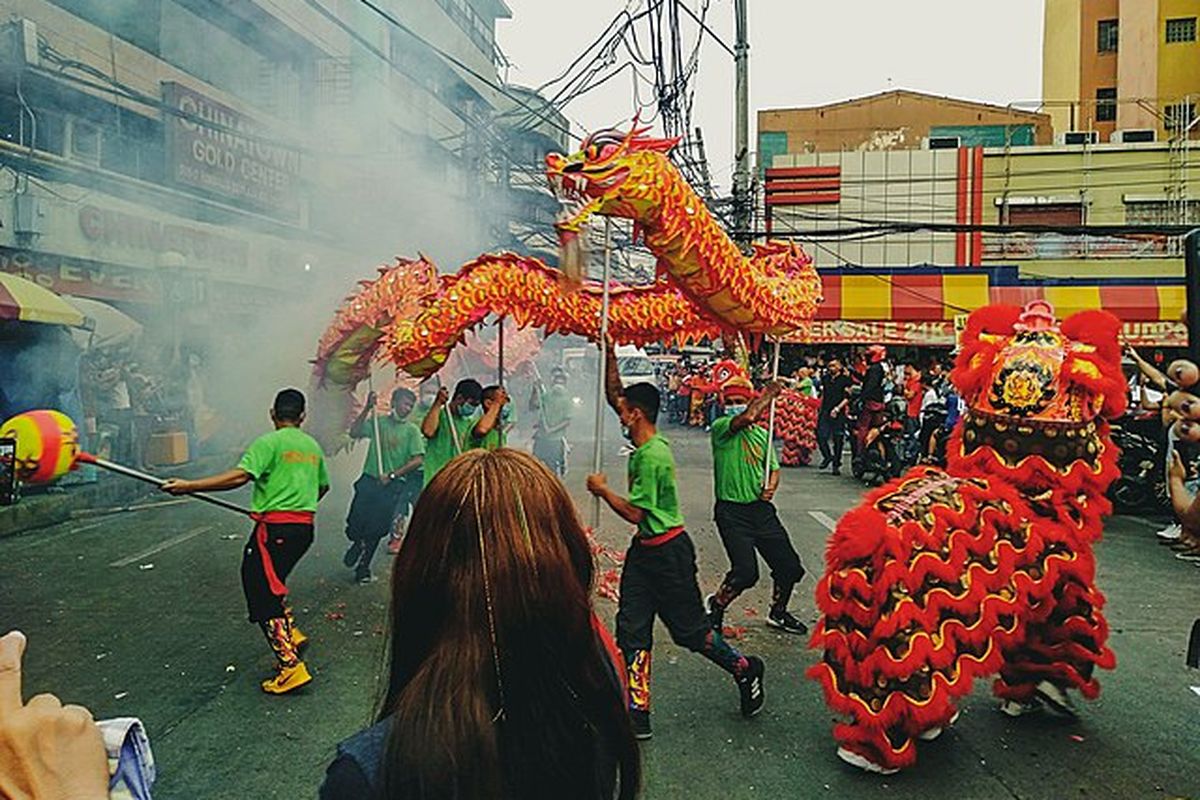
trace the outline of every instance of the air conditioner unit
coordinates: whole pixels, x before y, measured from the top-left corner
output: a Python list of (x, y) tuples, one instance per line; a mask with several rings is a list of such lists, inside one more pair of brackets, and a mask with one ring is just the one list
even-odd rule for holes
[(961, 145), (961, 137), (955, 136), (932, 136), (925, 139), (925, 147), (930, 150), (939, 149), (958, 149)]
[(40, 66), (40, 58), (38, 44), (38, 32), (36, 24), (32, 21), (27, 19), (16, 19), (4, 28), (4, 60), (11, 60), (14, 64), (35, 67)]
[(1056, 143), (1063, 145), (1080, 145), (1097, 144), (1099, 141), (1099, 133), (1096, 131), (1070, 131), (1056, 136)]
[(1153, 129), (1126, 129), (1115, 131), (1110, 138), (1110, 141), (1116, 143), (1151, 143), (1157, 141), (1157, 131)]

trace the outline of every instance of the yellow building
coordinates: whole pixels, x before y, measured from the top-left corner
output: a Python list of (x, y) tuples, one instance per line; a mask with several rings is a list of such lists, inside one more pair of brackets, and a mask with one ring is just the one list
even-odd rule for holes
[[(1118, 140), (1144, 140), (1145, 133), (1129, 135), (1128, 131), (1153, 131), (1156, 139), (1178, 138), (1197, 118), (1196, 107), (1200, 100), (1200, 39), (1198, 35), (1200, 0), (1046, 0), (1043, 51), (1043, 99), (1060, 139), (1070, 132), (1096, 131), (1098, 141), (1108, 141), (1119, 132)], [(1191, 126), (1191, 137), (1200, 139), (1200, 125)]]

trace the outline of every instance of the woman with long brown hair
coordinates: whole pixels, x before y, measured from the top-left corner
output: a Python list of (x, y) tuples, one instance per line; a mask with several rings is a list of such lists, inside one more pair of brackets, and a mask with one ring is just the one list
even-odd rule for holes
[(591, 608), (594, 563), (585, 532), (566, 489), (541, 463), (525, 453), (471, 450), (449, 463), (422, 492), (393, 570), (389, 680), (376, 724), (340, 745), (321, 790), (321, 800), (384, 798), (388, 800), (473, 800), (477, 798), (566, 798), (577, 800), (634, 798), (640, 781), (639, 756), (627, 716), (619, 674), (606, 648), (606, 637)]

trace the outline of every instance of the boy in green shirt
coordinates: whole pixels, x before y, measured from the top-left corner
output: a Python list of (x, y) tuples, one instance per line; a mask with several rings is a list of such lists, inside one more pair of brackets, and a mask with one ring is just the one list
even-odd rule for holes
[[(757, 582), (759, 574), (756, 550), (771, 568), (774, 587), (767, 625), (799, 635), (807, 634), (807, 627), (787, 610), (794, 587), (804, 575), (804, 569), (772, 502), (779, 483), (779, 463), (773, 448), (768, 452), (769, 437), (766, 428), (756, 422), (781, 390), (779, 383), (770, 383), (759, 396), (751, 401), (752, 386), (731, 383), (722, 390), (723, 415), (714, 421), (711, 428), (715, 497), (714, 520), (731, 565), (718, 592), (705, 599), (712, 627), (721, 630), (724, 612), (738, 596)], [(772, 468), (769, 480), (764, 482), (766, 458), (771, 460)]]
[(426, 447), (424, 438), (418, 426), (408, 418), (414, 408), (415, 396), (409, 389), (398, 388), (393, 392), (389, 414), (371, 420), (376, 404), (376, 394), (370, 393), (362, 410), (349, 429), (351, 437), (370, 441), (362, 473), (354, 485), (354, 494), (346, 520), (346, 536), (352, 542), (343, 559), (345, 566), (355, 568), (355, 581), (368, 584), (371, 580), (370, 565), (379, 543), (391, 530), (393, 519), (398, 512), (405, 515), (422, 487), (421, 469)]
[(254, 440), (235, 469), (197, 480), (168, 479), (161, 490), (174, 495), (235, 489), (253, 480), (252, 517), (256, 524), (243, 553), (241, 576), (251, 622), (259, 624), (278, 660), (277, 674), (261, 683), (264, 692), (283, 695), (312, 681), (298, 650), (308, 639), (296, 626), (285, 600), (288, 591), (284, 581), (313, 542), (315, 513), (318, 502), (330, 489), (323, 451), (314, 439), (299, 429), (305, 417), (305, 396), (296, 389), (284, 389), (277, 394), (270, 414), (275, 430)]
[(479, 408), (482, 398), (482, 388), (478, 381), (469, 378), (459, 381), (451, 397), (445, 387), (440, 387), (432, 405), (422, 421), (421, 430), (426, 439), (426, 450), (423, 465), (423, 485), (428, 485), (434, 476), (454, 457), (473, 447), (472, 435), (479, 420)]
[(629, 672), (630, 715), (637, 738), (650, 739), (650, 666), (654, 618), (659, 615), (676, 643), (704, 656), (732, 675), (740, 689), (742, 714), (750, 718), (760, 712), (765, 700), (763, 683), (764, 665), (760, 658), (739, 654), (710, 624), (701, 601), (694, 546), (684, 527), (678, 499), (675, 464), (669, 443), (657, 433), (656, 424), (660, 403), (659, 389), (650, 383), (638, 383), (623, 389), (612, 347), (607, 348), (606, 391), (609, 404), (618, 413), (624, 433), (636, 447), (628, 463), (628, 499), (611, 489), (602, 473), (587, 477), (587, 488), (626, 521), (638, 527), (626, 555), (621, 578), (616, 640), (624, 655)]
[(514, 424), (511, 414), (511, 407), (507, 393), (502, 386), (494, 385), (483, 388), (481, 393), (483, 413), (472, 432), (472, 447), (493, 451), (507, 446), (507, 435)]

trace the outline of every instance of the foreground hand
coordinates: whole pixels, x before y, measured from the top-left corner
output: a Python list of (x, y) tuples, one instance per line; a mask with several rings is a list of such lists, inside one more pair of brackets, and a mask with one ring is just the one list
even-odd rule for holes
[(445, 386), (441, 386), (438, 391), (434, 403), (435, 406), (443, 406), (449, 401), (449, 391)]
[(586, 481), (588, 491), (595, 496), (600, 497), (607, 491), (607, 483), (606, 476), (602, 473), (597, 473), (588, 476)]
[(166, 493), (177, 496), (187, 494), (193, 491), (192, 482), (182, 479), (176, 479), (172, 478), (165, 481), (159, 489)]
[(783, 385), (780, 381), (776, 380), (770, 382), (764, 387), (763, 394), (766, 397), (772, 399), (778, 397), (784, 389)]
[(27, 705), (22, 703), (21, 663), (26, 641), (22, 634), (13, 631), (0, 639), (0, 797), (16, 800), (107, 800), (109, 776), (103, 739), (88, 710), (80, 706), (63, 706), (54, 695), (44, 694), (33, 697)]
[(778, 487), (765, 487), (760, 492), (759, 498), (763, 501), (768, 502), (772, 501)]

